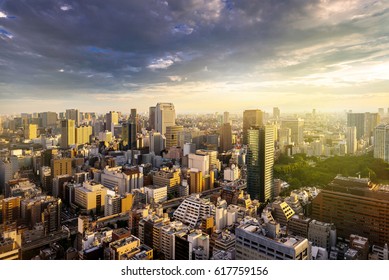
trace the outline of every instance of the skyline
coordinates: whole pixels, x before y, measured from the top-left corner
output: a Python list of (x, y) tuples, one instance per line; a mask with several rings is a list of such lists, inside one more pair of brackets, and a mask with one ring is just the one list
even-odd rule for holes
[[(376, 112), (378, 107), (389, 107), (385, 104), (389, 82), (386, 74), (389, 69), (389, 4), (382, 1), (293, 1), (262, 2), (224, 0), (158, 1), (154, 0), (131, 3), (126, 1), (82, 3), (73, 0), (54, 2), (44, 0), (30, 4), (20, 1), (0, 1), (0, 107), (2, 115), (18, 112), (62, 111), (68, 108), (77, 108), (81, 111), (105, 112), (112, 110), (128, 112), (130, 108), (138, 108), (139, 112), (145, 112), (158, 102), (173, 102), (178, 113), (241, 112), (247, 109), (263, 109), (270, 113), (272, 107), (279, 107), (282, 112), (310, 111), (314, 108), (324, 112), (350, 110)], [(192, 105), (201, 103), (201, 108)]]

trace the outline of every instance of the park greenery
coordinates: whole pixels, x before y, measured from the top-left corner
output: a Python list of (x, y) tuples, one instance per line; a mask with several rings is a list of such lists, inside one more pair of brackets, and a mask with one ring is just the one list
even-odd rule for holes
[(336, 156), (324, 159), (313, 157), (308, 157), (304, 154), (297, 154), (291, 157), (282, 154), (275, 163), (274, 170), (274, 178), (278, 178), (289, 183), (290, 187), (282, 194), (288, 194), (290, 190), (297, 189), (302, 187), (313, 186), (321, 187), (326, 185), (332, 181), (336, 175), (349, 176), (353, 177), (370, 178), (372, 182), (379, 183), (389, 183), (389, 163), (382, 160), (374, 158), (372, 153), (358, 156)]

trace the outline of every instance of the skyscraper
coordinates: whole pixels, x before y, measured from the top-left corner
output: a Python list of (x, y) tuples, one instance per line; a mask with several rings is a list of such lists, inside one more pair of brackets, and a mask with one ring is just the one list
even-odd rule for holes
[(224, 112), (223, 115), (223, 124), (228, 123), (230, 123), (229, 116), (229, 112)]
[(248, 136), (247, 131), (253, 126), (262, 126), (263, 124), (263, 112), (260, 110), (245, 110), (243, 113), (243, 144), (248, 144)]
[(125, 149), (136, 149), (137, 147), (137, 132), (136, 123), (132, 123), (131, 119), (129, 123), (125, 123), (121, 126), (123, 126), (122, 140), (123, 138), (123, 145)]
[(303, 129), (304, 124), (304, 120), (300, 119), (301, 118), (298, 118), (294, 119), (283, 120), (280, 128), (287, 128), (291, 129), (291, 141), (295, 143), (295, 145), (300, 145), (304, 142)]
[(377, 158), (383, 159), (384, 161), (389, 162), (389, 124), (380, 124), (375, 128), (374, 137), (374, 157)]
[(346, 133), (347, 149), (347, 153), (350, 154), (355, 154), (357, 150), (357, 131), (355, 126), (351, 127), (347, 127)]
[(175, 147), (179, 146), (178, 138), (180, 133), (183, 132), (183, 126), (179, 126), (176, 125), (172, 126), (167, 126), (166, 129), (166, 135), (165, 133), (166, 139), (166, 148)]
[(66, 109), (66, 119), (70, 120), (74, 120), (75, 121), (75, 125), (79, 125), (80, 121), (80, 117), (79, 110), (77, 109)]
[(156, 108), (154, 105), (153, 107), (149, 107), (149, 126), (150, 130), (155, 129), (156, 115)]
[(273, 182), (274, 151), (274, 126), (269, 125), (258, 127), (254, 127), (248, 130), (248, 143), (247, 166), (247, 189), (252, 199), (259, 199), (260, 202), (265, 202), (272, 198)]
[(273, 118), (277, 120), (281, 119), (280, 118), (280, 109), (278, 107), (274, 107), (273, 110)]
[(230, 123), (224, 123), (221, 128), (220, 131), (220, 150), (221, 152), (231, 150), (232, 148), (232, 128)]
[(347, 116), (347, 127), (351, 127), (355, 126), (356, 128), (357, 139), (358, 139), (362, 138), (365, 134), (365, 114), (363, 113), (348, 113)]
[(62, 120), (61, 123), (61, 139), (60, 146), (65, 149), (69, 147), (70, 145), (74, 145), (75, 143), (75, 121), (73, 120), (70, 119), (66, 120)]
[(156, 107), (155, 116), (155, 127), (156, 131), (161, 133), (164, 134), (166, 133), (166, 127), (169, 126), (174, 126), (175, 124), (176, 115), (174, 105), (171, 103), (158, 103)]
[(114, 126), (118, 124), (119, 117), (117, 112), (113, 111), (110, 111), (110, 112), (106, 114), (106, 130), (111, 131), (109, 132), (114, 132)]

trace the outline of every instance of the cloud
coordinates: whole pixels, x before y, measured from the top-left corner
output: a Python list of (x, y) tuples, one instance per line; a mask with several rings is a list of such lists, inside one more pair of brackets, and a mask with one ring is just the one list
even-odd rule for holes
[(61, 10), (66, 12), (67, 11), (71, 10), (72, 8), (72, 6), (68, 5), (64, 4), (66, 5), (62, 5), (60, 8)]
[[(146, 94), (148, 90), (158, 89), (159, 96), (169, 92), (171, 86), (179, 86), (183, 94), (180, 98), (188, 98), (185, 92), (193, 92), (194, 98), (202, 89), (208, 95), (224, 96), (225, 92), (239, 92), (238, 97), (254, 102), (255, 95), (270, 90), (274, 96), (288, 92), (298, 92), (299, 86), (305, 94), (326, 90), (353, 91), (353, 86), (371, 91), (383, 91), (388, 82), (382, 73), (387, 73), (389, 38), (389, 2), (370, 0), (332, 1), (316, 0), (308, 1), (292, 0), (272, 1), (232, 0), (106, 1), (102, 0), (88, 1), (67, 0), (56, 4), (49, 0), (31, 1), (2, 0), (0, 16), (0, 57), (0, 92), (9, 92), (12, 98), (35, 98), (36, 92), (42, 92), (44, 97), (61, 99), (64, 95), (77, 93), (78, 98), (93, 96), (97, 93), (112, 94)], [(17, 15), (17, 20), (4, 20), (8, 14)]]

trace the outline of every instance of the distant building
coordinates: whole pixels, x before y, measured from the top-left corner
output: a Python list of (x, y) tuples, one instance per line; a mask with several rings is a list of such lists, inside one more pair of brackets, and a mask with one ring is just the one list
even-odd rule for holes
[(243, 144), (248, 144), (248, 130), (252, 127), (262, 126), (263, 124), (263, 112), (260, 110), (245, 110), (243, 113)]
[(304, 140), (303, 130), (304, 126), (304, 120), (299, 118), (295, 119), (292, 119), (282, 120), (281, 124), (281, 128), (283, 129), (288, 128), (291, 130), (291, 143), (292, 141), (295, 145), (299, 145), (303, 144)]
[(176, 116), (174, 105), (171, 103), (159, 103), (156, 105), (155, 114), (155, 127), (156, 131), (164, 135), (166, 132), (166, 128), (169, 126), (175, 126), (175, 122)]
[(384, 161), (389, 162), (389, 124), (380, 124), (375, 128), (374, 135), (374, 157), (377, 158), (383, 159)]
[(61, 123), (61, 140), (60, 144), (61, 148), (65, 149), (69, 148), (69, 146), (73, 145), (76, 143), (75, 132), (75, 121), (70, 119), (66, 119), (68, 120), (62, 120)]

